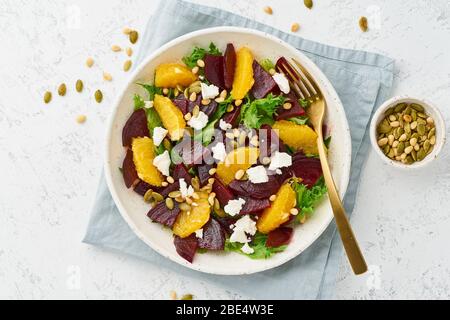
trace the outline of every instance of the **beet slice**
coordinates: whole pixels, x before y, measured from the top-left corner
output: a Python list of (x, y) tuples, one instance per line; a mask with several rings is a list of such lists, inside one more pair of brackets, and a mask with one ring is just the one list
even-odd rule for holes
[(260, 158), (266, 157), (270, 157), (273, 152), (277, 151), (282, 152), (286, 152), (287, 150), (286, 146), (277, 134), (275, 130), (272, 129), (270, 125), (264, 123), (261, 127), (258, 133), (260, 142), (260, 150), (261, 154)]
[(206, 185), (211, 177), (211, 176), (209, 173), (210, 169), (214, 168), (213, 167), (213, 165), (205, 164), (197, 167), (198, 175), (201, 188), (202, 187)]
[(179, 179), (183, 179), (187, 182), (185, 183), (191, 184), (192, 177), (189, 173), (188, 170), (184, 164), (179, 164), (177, 165), (176, 165), (173, 171), (173, 177), (175, 181), (178, 181)]
[(203, 231), (203, 237), (200, 239), (198, 239), (198, 243), (199, 247), (203, 249), (216, 250), (224, 250), (225, 242), (225, 236), (226, 232), (219, 222), (213, 218), (204, 226)]
[(125, 184), (127, 188), (131, 188), (131, 187), (139, 182), (138, 174), (137, 173), (133, 159), (133, 153), (131, 149), (128, 149), (126, 155), (126, 156), (123, 162), (122, 170), (125, 183)]
[(285, 71), (289, 70), (289, 72), (284, 72), (284, 73), (290, 80), (295, 81), (300, 80), (296, 77), (292, 77), (291, 75), (297, 74), (296, 73), (292, 68), (290, 65), (290, 64), (286, 59), (285, 57), (280, 57), (276, 63), (276, 69)]
[(264, 199), (258, 199), (246, 197), (244, 197), (245, 203), (240, 213), (241, 215), (250, 214), (254, 214), (258, 213), (267, 208), (270, 207), (270, 202), (268, 198)]
[(221, 205), (223, 207), (227, 205), (230, 200), (234, 199), (234, 195), (230, 189), (226, 186), (216, 177), (215, 178), (215, 182), (214, 182), (212, 190), (216, 193), (216, 197)]
[(192, 263), (197, 249), (198, 247), (198, 242), (196, 237), (195, 234), (193, 234), (186, 238), (180, 238), (179, 236), (175, 236), (174, 240), (174, 244), (177, 252), (182, 258), (191, 263)]
[(188, 100), (188, 112), (192, 114), (194, 107), (197, 106), (202, 107), (201, 100), (202, 102), (202, 98), (203, 99), (201, 94), (197, 94), (197, 97), (195, 101), (192, 101)]
[(227, 217), (216, 217), (215, 219), (219, 222), (225, 232), (229, 235), (231, 235), (233, 232), (231, 226), (235, 224), (237, 220), (235, 218)]
[(266, 71), (262, 67), (256, 60), (253, 63), (253, 70), (255, 82), (253, 86), (251, 91), (253, 95), (256, 99), (260, 99), (264, 97), (278, 87), (272, 76)]
[(144, 196), (149, 189), (153, 189), (153, 186), (143, 181), (139, 181), (135, 187), (134, 186), (134, 191), (138, 194), (142, 196)]
[(292, 108), (288, 110), (284, 109), (281, 105), (278, 109), (277, 112), (276, 120), (280, 120), (293, 118), (294, 117), (303, 116), (306, 114), (305, 110), (301, 106), (298, 100), (298, 99), (293, 92), (290, 92), (287, 96), (288, 100), (286, 101), (292, 104)]
[(200, 110), (205, 113), (208, 117), (211, 117), (216, 111), (218, 107), (218, 103), (214, 100), (210, 100), (212, 101), (207, 105), (205, 106), (201, 106), (201, 108)]
[(211, 83), (220, 88), (224, 88), (224, 56), (219, 56), (211, 55), (207, 54), (204, 59), (205, 66), (204, 70), (206, 79)]
[(303, 179), (302, 183), (306, 185), (307, 187), (311, 188), (317, 183), (318, 179), (322, 177), (323, 173), (320, 161), (320, 159), (307, 157), (301, 152), (297, 152), (293, 157), (293, 162), (291, 168), (292, 173), (297, 177)]
[(172, 228), (180, 212), (180, 209), (177, 202), (174, 203), (174, 208), (171, 210), (167, 207), (164, 201), (163, 202), (159, 202), (156, 206), (151, 209), (147, 215), (152, 221), (157, 222), (161, 224), (169, 227)]
[(289, 244), (292, 238), (293, 234), (293, 229), (289, 227), (281, 227), (269, 233), (266, 243), (266, 246), (271, 248), (278, 247)]
[(189, 100), (185, 98), (184, 94), (181, 94), (171, 102), (175, 103), (173, 104), (176, 106), (182, 111), (183, 115), (185, 115), (189, 112), (188, 111)]
[(233, 128), (238, 126), (239, 122), (239, 119), (241, 110), (241, 106), (237, 107), (235, 107), (233, 111), (225, 114), (223, 118), (224, 121), (232, 125), (233, 127)]
[(181, 142), (174, 147), (172, 151), (178, 154), (182, 158), (184, 165), (190, 166), (204, 163), (203, 162), (202, 159), (207, 159), (210, 155), (210, 151), (206, 148), (199, 142), (193, 140), (190, 136), (186, 135)]
[(230, 90), (232, 89), (234, 78), (236, 62), (236, 52), (234, 47), (233, 44), (229, 43), (224, 54), (224, 83), (225, 89)]
[(139, 109), (132, 114), (126, 123), (123, 129), (122, 134), (122, 142), (124, 147), (130, 147), (132, 142), (132, 138), (143, 137), (149, 137), (149, 131), (147, 123), (147, 118), (146, 113), (143, 109)]
[[(230, 183), (228, 187), (231, 191), (237, 195), (255, 198), (256, 199), (267, 199), (272, 195), (277, 193), (281, 185), (276, 176), (270, 174), (268, 183), (255, 184), (246, 179), (245, 181), (239, 180), (235, 180)], [(218, 197), (219, 194), (216, 192)]]
[[(178, 181), (174, 182), (176, 183), (171, 184), (168, 186), (164, 188), (159, 190), (159, 193), (165, 198), (168, 197), (168, 196), (171, 192), (176, 191), (180, 189), (180, 186)], [(153, 190), (157, 192), (158, 192), (157, 190)]]
[(278, 181), (279, 181), (280, 185), (284, 184), (285, 181), (289, 179), (294, 175), (291, 167), (284, 167), (286, 168), (281, 168), (282, 173), (281, 174), (276, 176)]

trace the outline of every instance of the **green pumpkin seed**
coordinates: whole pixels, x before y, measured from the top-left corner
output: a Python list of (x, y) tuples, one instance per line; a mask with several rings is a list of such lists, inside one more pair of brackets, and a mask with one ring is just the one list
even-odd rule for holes
[(387, 154), (390, 152), (390, 148), (391, 149), (389, 145), (385, 145), (383, 150), (384, 154), (388, 155)]
[(360, 29), (364, 32), (367, 32), (368, 30), (368, 22), (367, 18), (363, 16), (359, 20), (359, 25)]
[(153, 192), (152, 195), (153, 199), (157, 202), (160, 202), (164, 200), (164, 197), (160, 194), (156, 192)]
[(409, 115), (411, 115), (411, 112), (412, 110), (410, 106), (407, 106), (407, 107), (404, 112), (404, 114)]
[(394, 107), (391, 107), (387, 109), (384, 114), (386, 115), (384, 116), (389, 116), (393, 114), (395, 112)]
[(67, 89), (66, 84), (62, 83), (59, 87), (58, 90), (58, 94), (61, 96), (65, 96), (67, 91)]
[(94, 96), (97, 103), (101, 103), (103, 99), (103, 95), (102, 91), (98, 90), (96, 91)]
[(417, 120), (417, 111), (413, 109), (412, 111), (411, 109), (411, 116), (414, 122), (415, 121)]
[(411, 133), (411, 128), (409, 123), (408, 122), (404, 124), (404, 129), (406, 133)]
[(130, 60), (126, 60), (128, 61), (125, 61), (123, 68), (124, 71), (127, 72), (131, 69), (132, 65), (132, 61)]
[(422, 147), (417, 153), (417, 159), (418, 161), (422, 161), (425, 158), (426, 154), (426, 153)]
[(411, 164), (415, 162), (415, 161), (412, 157), (411, 155), (408, 155), (405, 160), (406, 160), (407, 165), (408, 164)]
[(403, 153), (405, 148), (405, 144), (404, 142), (400, 142), (397, 147), (397, 154), (401, 154)]
[(406, 103), (398, 103), (400, 104), (396, 105), (394, 111), (395, 109), (395, 112), (399, 113), (404, 111), (407, 105)]
[(165, 203), (168, 209), (170, 210), (174, 209), (174, 203), (173, 199), (169, 198), (168, 197), (165, 201)]
[(420, 105), (418, 104), (412, 103), (410, 106), (415, 110), (418, 112), (424, 113), (422, 112), (424, 112), (424, 108)]
[(193, 295), (191, 294), (185, 294), (187, 295), (183, 295), (181, 298), (181, 300), (193, 300)]
[(134, 44), (138, 41), (139, 35), (137, 31), (131, 31), (129, 35), (129, 39), (132, 44)]
[(51, 102), (52, 98), (52, 93), (48, 91), (46, 93), (45, 91), (44, 98), (44, 102), (47, 104)]
[(421, 136), (423, 136), (425, 134), (426, 130), (426, 128), (424, 124), (423, 123), (419, 123), (421, 124), (418, 124), (417, 129), (417, 133)]
[(382, 134), (389, 133), (392, 129), (392, 128), (389, 123), (388, 123), (387, 120), (384, 121), (378, 126), (378, 133)]
[(83, 91), (84, 85), (82, 81), (83, 80), (77, 80), (75, 87), (77, 92), (81, 93)]
[(428, 152), (428, 149), (429, 151), (431, 145), (429, 140), (425, 140), (423, 146), (424, 151), (427, 152)]
[(417, 116), (421, 118), (425, 119), (428, 117), (423, 113), (419, 112), (418, 111)]
[(308, 9), (312, 9), (313, 5), (313, 0), (304, 0), (304, 4)]
[(431, 139), (431, 137), (435, 136), (436, 129), (435, 128), (431, 128), (429, 132), (428, 133), (428, 139)]
[(391, 147), (391, 149), (387, 155), (388, 157), (392, 159), (395, 155), (394, 152), (394, 151)]
[(417, 140), (419, 139), (419, 137), (418, 133), (414, 133), (411, 135), (411, 139), (414, 138)]
[(144, 201), (149, 203), (153, 198), (152, 197), (153, 191), (154, 190), (150, 189), (144, 194)]
[(411, 152), (411, 156), (415, 162), (416, 160), (417, 162), (417, 152), (413, 149)]

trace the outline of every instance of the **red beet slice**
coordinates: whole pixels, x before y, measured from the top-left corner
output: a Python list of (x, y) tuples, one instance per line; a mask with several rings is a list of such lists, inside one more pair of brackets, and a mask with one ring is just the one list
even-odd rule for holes
[[(180, 189), (180, 186), (178, 181), (174, 182), (176, 183), (171, 184), (163, 189), (159, 190), (160, 195), (161, 194), (164, 198), (168, 197), (169, 193), (176, 191)], [(156, 191), (158, 192), (157, 190), (154, 191)]]
[(211, 177), (211, 175), (209, 173), (210, 169), (214, 168), (213, 167), (212, 165), (205, 164), (197, 167), (198, 175), (201, 187), (205, 186), (208, 182), (208, 181)]
[(204, 59), (205, 65), (204, 72), (205, 70), (205, 76), (208, 81), (213, 84), (220, 88), (224, 88), (224, 56), (216, 56), (207, 54)]
[(187, 169), (184, 164), (179, 164), (175, 166), (173, 173), (173, 177), (175, 181), (178, 181), (179, 179), (183, 179), (187, 182), (185, 183), (191, 184), (192, 177), (189, 173)]
[(151, 209), (147, 215), (152, 221), (157, 222), (161, 224), (169, 227), (172, 228), (180, 212), (180, 210), (177, 203), (175, 201), (174, 207), (171, 211), (166, 205), (164, 201), (159, 203), (156, 206)]
[(212, 250), (224, 250), (225, 242), (225, 231), (219, 222), (212, 218), (205, 226), (203, 229), (203, 237), (200, 239), (198, 239), (198, 244), (200, 248)]
[(292, 174), (297, 177), (303, 179), (302, 183), (311, 188), (311, 187), (315, 185), (318, 180), (323, 174), (320, 159), (316, 158), (312, 158), (306, 157), (303, 153), (299, 152), (293, 156), (293, 163), (291, 167)]
[(193, 234), (186, 238), (181, 238), (177, 236), (175, 236), (174, 241), (174, 243), (177, 253), (188, 262), (192, 263), (197, 249), (198, 247), (198, 242), (196, 237), (195, 234)]
[(241, 106), (237, 107), (235, 107), (233, 111), (228, 113), (224, 115), (223, 120), (233, 126), (233, 128), (238, 126), (239, 122), (240, 113), (241, 109)]
[(172, 151), (178, 154), (182, 159), (184, 164), (188, 166), (196, 165), (198, 164), (202, 164), (204, 159), (207, 159), (210, 155), (210, 151), (206, 148), (199, 142), (194, 140), (189, 136), (185, 136), (181, 142), (174, 147)]
[(236, 62), (236, 53), (233, 44), (229, 43), (224, 54), (224, 83), (225, 89), (230, 90), (232, 89), (234, 78)]
[(292, 104), (292, 105), (291, 109), (287, 110), (282, 107), (278, 108), (277, 113), (276, 120), (290, 119), (291, 118), (300, 116), (304, 116), (306, 113), (304, 109), (301, 106), (298, 100), (298, 99), (293, 92), (290, 92), (287, 96), (288, 100), (286, 101)]
[(185, 98), (184, 94), (180, 94), (178, 97), (173, 100), (174, 105), (176, 106), (182, 111), (183, 115), (187, 114), (189, 112), (188, 110), (189, 100)]
[(255, 214), (269, 207), (270, 207), (270, 202), (268, 198), (264, 199), (258, 199), (246, 197), (244, 197), (245, 203), (240, 213), (241, 215), (250, 214)]
[(209, 104), (205, 106), (201, 106), (201, 111), (205, 113), (208, 117), (210, 117), (216, 112), (218, 105), (218, 103), (214, 100), (212, 100)]
[(233, 232), (231, 226), (235, 224), (237, 220), (235, 218), (227, 217), (219, 217), (215, 218), (220, 224), (224, 230), (228, 235), (231, 235)]
[(135, 166), (133, 159), (133, 153), (131, 149), (128, 149), (126, 155), (125, 159), (124, 159), (122, 168), (125, 184), (127, 188), (131, 188), (132, 186), (137, 184), (139, 181), (138, 175)]
[(228, 187), (226, 186), (216, 177), (213, 186), (213, 190), (216, 194), (216, 198), (217, 198), (222, 207), (226, 206), (230, 200), (234, 199), (234, 195)]
[[(276, 64), (276, 70), (281, 69), (283, 72), (290, 80), (295, 81), (300, 80), (296, 77), (292, 77), (291, 74), (293, 75), (296, 73), (290, 66), (288, 61), (284, 57), (280, 57), (282, 58), (279, 58)], [(291, 72), (287, 72), (288, 69)]]
[(286, 152), (287, 150), (286, 146), (281, 140), (277, 134), (276, 131), (271, 128), (268, 124), (263, 124), (258, 133), (260, 141), (260, 150), (261, 154), (260, 158), (266, 157), (270, 157), (273, 152), (277, 151), (282, 152)]
[(292, 168), (291, 167), (287, 168), (286, 167), (281, 169), (282, 173), (281, 175), (277, 175), (277, 180), (279, 181), (280, 185), (284, 184), (285, 181), (289, 179), (293, 176)]
[(149, 189), (153, 189), (153, 186), (143, 181), (139, 181), (135, 187), (134, 186), (134, 191), (138, 194), (142, 196), (144, 196)]
[(265, 97), (269, 93), (274, 91), (278, 87), (272, 76), (262, 68), (262, 66), (255, 60), (253, 63), (253, 69), (255, 82), (253, 86), (251, 91), (253, 95), (256, 99), (260, 99)]
[[(237, 195), (255, 198), (256, 199), (267, 199), (272, 195), (277, 193), (281, 185), (280, 184), (277, 177), (271, 174), (267, 183), (254, 184), (248, 180), (244, 181), (240, 180), (235, 180), (230, 183), (228, 187), (231, 191)], [(219, 194), (216, 192), (218, 197)]]
[(269, 233), (268, 238), (266, 242), (266, 246), (274, 248), (274, 247), (278, 247), (289, 244), (292, 238), (293, 234), (293, 229), (289, 227), (281, 227)]
[(149, 137), (149, 131), (147, 123), (147, 117), (145, 112), (142, 108), (133, 113), (126, 123), (123, 129), (122, 134), (122, 142), (124, 147), (130, 147), (132, 142), (132, 138), (143, 137)]

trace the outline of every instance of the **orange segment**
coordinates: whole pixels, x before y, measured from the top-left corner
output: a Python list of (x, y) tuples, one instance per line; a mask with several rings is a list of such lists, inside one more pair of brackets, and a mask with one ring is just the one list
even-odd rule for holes
[(282, 186), (277, 194), (277, 198), (276, 199), (269, 208), (265, 209), (262, 215), (257, 222), (257, 229), (262, 233), (266, 234), (276, 229), (281, 225), (289, 220), (290, 214), (290, 210), (295, 207), (296, 201), (296, 193), (288, 183)]
[(254, 59), (251, 51), (247, 47), (243, 47), (237, 51), (236, 58), (236, 66), (233, 84), (231, 94), (234, 100), (239, 100), (243, 99), (250, 90), (254, 84), (253, 71), (253, 63)]
[(192, 73), (192, 71), (185, 66), (181, 64), (175, 63), (166, 63), (158, 66), (155, 73), (155, 84), (157, 87), (170, 88), (176, 88), (177, 85), (180, 85), (184, 87), (188, 86), (197, 80), (197, 76)]
[(273, 125), (273, 129), (278, 130), (279, 138), (286, 144), (290, 147), (296, 150), (302, 150), (306, 154), (318, 154), (318, 150), (317, 141), (318, 136), (313, 129), (306, 125), (299, 125), (290, 121), (282, 120), (277, 122)]
[(159, 115), (164, 126), (169, 132), (172, 141), (176, 141), (180, 140), (183, 136), (184, 130), (186, 126), (186, 123), (182, 113), (172, 102), (169, 98), (159, 95), (155, 95), (154, 102), (154, 107)]
[(232, 182), (235, 178), (236, 173), (240, 170), (248, 170), (251, 166), (257, 162), (260, 152), (258, 148), (244, 147), (236, 149), (229, 153), (225, 159), (225, 161), (218, 164), (216, 173), (220, 180), (226, 185)]
[(155, 147), (152, 139), (148, 137), (141, 138), (136, 138), (132, 140), (133, 161), (135, 165), (138, 176), (141, 180), (153, 186), (160, 187), (164, 180), (161, 174), (157, 168), (153, 165), (153, 161), (155, 157)]
[(182, 211), (178, 216), (176, 221), (173, 227), (174, 234), (182, 238), (186, 238), (192, 234), (196, 231), (200, 229), (209, 221), (211, 212), (211, 207), (209, 204), (208, 200), (203, 197), (200, 199), (195, 201), (199, 206), (193, 206), (190, 212), (186, 211)]

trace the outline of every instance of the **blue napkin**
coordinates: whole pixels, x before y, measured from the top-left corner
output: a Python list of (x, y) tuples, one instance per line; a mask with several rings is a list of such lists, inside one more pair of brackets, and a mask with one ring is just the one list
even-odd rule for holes
[[(326, 75), (333, 85), (342, 100), (351, 129), (352, 145), (352, 160), (351, 177), (345, 200), (345, 206), (348, 213), (352, 212), (358, 187), (361, 170), (368, 151), (368, 127), (370, 118), (375, 109), (386, 99), (393, 81), (394, 60), (372, 53), (337, 48), (302, 39), (254, 21), (217, 9), (174, 0), (160, 2), (157, 15), (150, 19), (143, 37), (137, 63), (141, 61), (151, 52), (165, 43), (186, 33), (200, 29), (217, 26), (239, 26), (264, 31), (284, 40), (300, 50), (313, 60)], [(260, 299), (321, 299), (333, 297), (333, 290), (339, 262), (342, 251), (342, 245), (333, 223), (319, 239), (298, 257), (278, 268), (253, 275), (237, 276), (217, 276), (200, 273), (180, 266), (162, 257), (141, 241), (131, 230), (121, 216), (110, 194), (102, 175), (84, 242), (90, 244), (120, 251), (145, 259), (163, 268), (169, 268), (187, 277), (194, 277), (224, 286), (228, 289), (251, 298)]]

